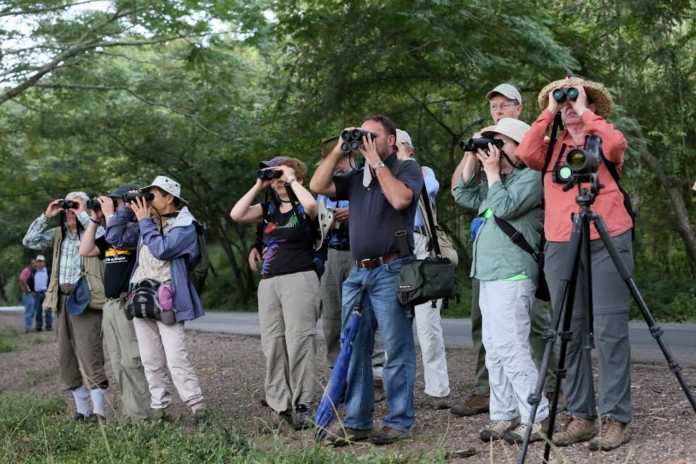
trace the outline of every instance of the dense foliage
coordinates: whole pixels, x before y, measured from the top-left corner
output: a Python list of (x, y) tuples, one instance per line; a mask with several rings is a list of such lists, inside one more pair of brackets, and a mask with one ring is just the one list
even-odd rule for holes
[[(125, 181), (144, 183), (159, 172), (180, 179), (197, 215), (208, 227), (215, 269), (206, 298), (207, 306), (234, 308), (253, 305), (256, 281), (244, 262), (254, 231), (230, 222), (226, 211), (250, 187), (256, 162), (278, 152), (294, 155), (312, 165), (318, 158), (319, 140), (371, 113), (386, 113), (412, 134), (421, 162), (434, 168), (440, 181), (439, 217), (458, 242), (463, 257), (462, 280), (466, 280), (469, 214), (455, 207), (447, 191), (452, 170), (460, 158), (456, 142), (489, 122), (484, 94), (499, 82), (510, 81), (521, 87), (525, 101), (524, 119), (531, 122), (537, 114), (536, 93), (545, 83), (571, 73), (601, 81), (611, 89), (619, 106), (611, 120), (626, 133), (630, 145), (623, 182), (634, 198), (640, 216), (635, 247), (639, 282), (662, 318), (696, 318), (696, 231), (692, 222), (696, 206), (690, 186), (696, 179), (696, 4), (689, 0), (560, 1), (394, 0), (344, 2), (335, 0), (112, 1), (108, 2), (6, 0), (0, 8), (0, 186), (0, 285), (12, 281), (28, 255), (19, 243), (29, 223), (51, 199), (77, 188), (100, 193)], [(16, 301), (16, 292), (3, 290), (4, 300)]]

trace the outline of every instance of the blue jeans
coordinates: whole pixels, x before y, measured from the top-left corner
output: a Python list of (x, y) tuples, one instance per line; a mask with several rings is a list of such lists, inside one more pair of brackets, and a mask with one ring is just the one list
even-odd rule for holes
[(342, 288), (342, 317), (345, 324), (358, 298), (362, 298), (362, 315), (359, 329), (353, 344), (353, 350), (348, 373), (344, 425), (349, 428), (367, 430), (373, 427), (374, 393), (372, 370), (372, 357), (375, 331), (378, 327), (383, 340), (386, 360), (383, 371), (385, 393), (387, 399), (388, 413), (382, 422), (386, 426), (401, 431), (407, 431), (412, 428), (415, 418), (414, 389), (416, 373), (416, 356), (412, 325), (413, 319), (411, 311), (398, 303), (396, 292), (398, 285), (401, 260), (397, 260), (370, 270), (353, 267)]
[[(45, 292), (34, 292), (35, 307), (35, 311), (36, 328), (39, 329), (43, 327), (43, 316), (44, 312), (43, 311), (42, 304), (45, 298)], [(51, 329), (53, 320), (52, 313), (52, 309), (46, 309), (45, 314), (45, 326), (47, 329)]]
[(24, 308), (24, 316), (25, 330), (31, 330), (33, 326), (34, 314), (35, 310), (34, 297), (33, 293), (22, 293), (22, 304)]

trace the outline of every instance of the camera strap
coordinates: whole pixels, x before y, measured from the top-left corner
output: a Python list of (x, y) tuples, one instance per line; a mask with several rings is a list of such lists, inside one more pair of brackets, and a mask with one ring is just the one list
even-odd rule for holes
[(499, 228), (510, 238), (513, 243), (532, 256), (535, 261), (539, 262), (541, 258), (540, 254), (528, 243), (524, 236), (507, 221), (494, 215), (494, 219)]
[[(559, 110), (554, 117), (554, 120), (552, 126), (549, 143), (547, 147), (541, 179), (542, 189), (544, 185), (544, 179), (551, 161), (553, 155), (553, 151), (557, 140), (558, 131), (562, 124), (562, 120)], [(542, 195), (541, 209), (545, 209), (545, 201)]]
[(426, 213), (428, 223), (428, 227), (431, 233), (431, 246), (437, 256), (440, 257), (441, 255), (441, 251), (438, 240), (437, 236), (436, 225), (433, 214), (425, 183), (423, 185), (421, 192), (422, 203), (423, 203)]

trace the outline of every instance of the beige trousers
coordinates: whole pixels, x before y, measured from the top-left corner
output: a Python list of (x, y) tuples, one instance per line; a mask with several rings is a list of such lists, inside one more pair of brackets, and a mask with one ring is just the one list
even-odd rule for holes
[(60, 373), (61, 379), (68, 389), (74, 389), (83, 385), (89, 389), (108, 387), (108, 381), (105, 373), (101, 326), (102, 310), (87, 309), (81, 314), (77, 316), (70, 315), (66, 308), (67, 295), (60, 295), (57, 309), (58, 317), (56, 327), (57, 331)]
[(198, 378), (190, 362), (185, 340), (184, 324), (180, 323), (170, 326), (154, 320), (134, 318), (133, 323), (138, 342), (139, 349), (151, 397), (151, 408), (156, 409), (166, 408), (171, 403), (171, 395), (168, 388), (170, 376), (179, 396), (184, 403), (194, 411), (204, 407), (204, 400)]
[(130, 419), (141, 420), (149, 417), (150, 396), (137, 341), (133, 323), (126, 318), (125, 309), (125, 300), (118, 298), (114, 299), (108, 298), (103, 308), (102, 330), (104, 335), (104, 345), (109, 357), (113, 373), (121, 390), (122, 414)]
[(291, 410), (299, 404), (310, 406), (314, 398), (316, 379), (316, 328), (320, 310), (319, 281), (315, 271), (306, 271), (263, 279), (259, 283), (258, 298), (262, 348), (265, 356), (266, 367), (265, 391), (267, 404), (277, 412)]

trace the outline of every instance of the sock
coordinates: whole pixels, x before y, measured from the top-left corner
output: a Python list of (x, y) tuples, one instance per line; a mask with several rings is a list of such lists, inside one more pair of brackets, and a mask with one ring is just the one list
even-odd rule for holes
[(76, 412), (85, 416), (90, 416), (92, 412), (91, 406), (89, 401), (90, 393), (84, 386), (81, 386), (72, 390), (71, 391), (75, 402)]
[(94, 413), (99, 415), (105, 418), (105, 390), (97, 387), (98, 388), (91, 389), (89, 393), (91, 397), (92, 403), (94, 409)]

